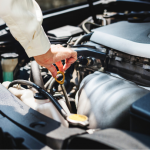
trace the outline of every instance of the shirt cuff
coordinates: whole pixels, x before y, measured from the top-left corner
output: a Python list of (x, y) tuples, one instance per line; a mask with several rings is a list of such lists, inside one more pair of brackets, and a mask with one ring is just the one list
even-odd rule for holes
[(42, 25), (41, 28), (39, 35), (32, 39), (32, 40), (29, 44), (29, 45), (25, 50), (28, 56), (31, 57), (32, 57), (40, 55), (45, 54), (50, 48), (51, 47), (50, 42), (47, 36), (44, 31)]

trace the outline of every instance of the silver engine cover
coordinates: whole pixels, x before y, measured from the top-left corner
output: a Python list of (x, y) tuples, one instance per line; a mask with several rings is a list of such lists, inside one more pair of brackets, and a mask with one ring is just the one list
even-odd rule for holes
[(144, 89), (131, 82), (111, 76), (105, 73), (98, 72), (94, 72), (96, 73), (87, 76), (81, 83), (78, 95), (79, 99), (77, 111), (78, 114), (82, 114), (88, 116), (90, 124), (90, 128), (100, 128), (102, 129), (107, 128), (111, 128), (122, 127), (129, 128), (129, 118), (130, 120), (129, 112), (131, 104), (142, 97), (149, 93), (150, 91)]
[(143, 57), (146, 58), (150, 58), (150, 24), (149, 22), (143, 23), (131, 23), (127, 21), (122, 21), (115, 23), (105, 26), (98, 28), (93, 30), (94, 33), (92, 35), (90, 40), (95, 43), (101, 44), (102, 45), (119, 51), (125, 53), (135, 56)]

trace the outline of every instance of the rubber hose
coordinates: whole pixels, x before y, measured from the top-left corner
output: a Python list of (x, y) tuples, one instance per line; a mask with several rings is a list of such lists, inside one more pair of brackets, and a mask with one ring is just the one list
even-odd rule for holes
[(40, 69), (38, 64), (35, 60), (31, 62), (31, 69), (33, 81), (34, 83), (44, 89), (44, 83), (42, 78)]
[[(56, 81), (55, 78), (51, 77), (53, 78), (50, 83), (48, 87), (48, 90), (51, 90)], [(57, 78), (63, 77), (62, 76), (60, 73), (59, 75), (58, 73)], [(58, 79), (58, 80), (59, 80), (60, 79)]]
[(64, 118), (65, 120), (67, 116), (67, 114), (58, 102), (51, 94), (47, 92), (39, 86), (34, 83), (30, 82), (31, 81), (21, 80), (13, 80), (15, 81), (11, 82), (8, 88), (13, 87), (13, 85), (18, 84), (29, 86), (33, 87), (34, 88), (39, 91), (39, 93), (43, 94), (45, 96), (49, 99), (50, 99), (53, 104), (60, 113)]
[(88, 30), (85, 25), (87, 24), (91, 24), (98, 27), (102, 27), (101, 26), (95, 23), (89, 22), (83, 22), (82, 26), (83, 30), (88, 34), (92, 32)]
[(53, 77), (51, 77), (46, 83), (44, 86), (45, 89), (47, 89), (47, 88), (53, 79)]
[[(79, 46), (81, 45), (78, 45), (84, 41), (85, 43), (85, 41), (89, 41), (91, 36), (93, 33), (88, 34), (84, 35), (78, 39), (74, 45), (74, 47), (78, 47), (77, 48), (73, 48), (73, 50), (77, 52), (78, 58), (79, 56), (94, 57), (98, 59), (101, 59), (101, 61), (106, 59), (106, 53), (101, 52), (96, 49), (91, 47), (90, 45), (89, 49), (87, 46), (80, 47)], [(85, 49), (83, 48), (85, 47)]]
[(82, 42), (89, 41), (91, 36), (92, 36), (93, 32), (92, 32), (88, 34), (86, 34), (78, 38), (74, 45), (75, 46), (81, 44)]

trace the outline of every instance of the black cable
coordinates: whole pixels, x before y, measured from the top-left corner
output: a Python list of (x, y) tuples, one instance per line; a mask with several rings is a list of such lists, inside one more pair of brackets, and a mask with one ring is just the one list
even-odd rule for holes
[(37, 85), (29, 81), (23, 80), (14, 80), (16, 81), (12, 81), (9, 86), (8, 88), (13, 87), (13, 85), (18, 84), (29, 86), (33, 87), (34, 88), (40, 92), (38, 93), (40, 93), (47, 97), (48, 98), (49, 98), (56, 108), (65, 119), (66, 119), (67, 115), (67, 114), (58, 102), (51, 94), (47, 92), (43, 89)]
[(98, 49), (94, 46), (88, 45), (82, 45), (81, 44), (74, 46), (70, 45), (71, 48), (79, 48), (83, 47), (87, 48)]

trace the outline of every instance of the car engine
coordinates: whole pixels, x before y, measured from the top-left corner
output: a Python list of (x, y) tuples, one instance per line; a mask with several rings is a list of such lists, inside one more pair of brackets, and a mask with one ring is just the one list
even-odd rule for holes
[[(148, 136), (150, 135), (150, 131), (149, 127), (150, 117), (149, 101), (150, 95), (150, 21), (141, 20), (136, 20), (138, 15), (144, 16), (146, 12), (136, 12), (132, 11), (126, 15), (126, 13), (108, 12), (105, 9), (104, 14), (96, 15), (96, 23), (91, 16), (78, 25), (78, 32), (69, 36), (63, 37), (55, 37), (55, 30), (46, 32), (51, 44), (60, 44), (65, 47), (70, 48), (76, 51), (78, 55), (78, 59), (65, 73), (65, 78), (64, 85), (66, 89), (66, 97), (64, 94), (61, 84), (57, 83), (55, 79), (47, 69), (37, 64), (34, 58), (23, 57), (21, 53), (19, 55), (17, 51), (21, 49), (17, 42), (14, 46), (16, 47), (16, 51), (7, 53), (3, 51), (1, 57), (1, 69), (3, 73), (0, 77), (3, 86), (30, 108), (58, 122), (67, 130), (77, 128), (89, 131), (88, 135), (98, 134), (100, 132), (111, 130), (111, 135), (115, 134), (120, 136), (124, 133), (115, 130), (123, 130), (136, 132)], [(69, 148), (86, 148), (84, 147), (77, 147), (78, 140), (84, 141), (84, 146), (88, 137), (84, 137), (84, 133), (80, 138), (72, 138)], [(56, 78), (61, 81), (64, 75), (60, 74)], [(7, 78), (3, 78), (7, 76), (13, 77), (11, 81)], [(71, 28), (71, 26), (66, 26), (65, 29), (69, 28), (68, 35)], [(15, 61), (14, 67), (12, 67), (11, 61)], [(55, 146), (51, 144), (52, 148), (62, 148)], [(72, 113), (76, 115), (71, 117)], [(2, 101), (0, 105), (4, 105)], [(61, 27), (58, 31), (61, 32)], [(103, 148), (110, 148), (109, 146)], [(102, 137), (96, 137), (100, 139)]]

